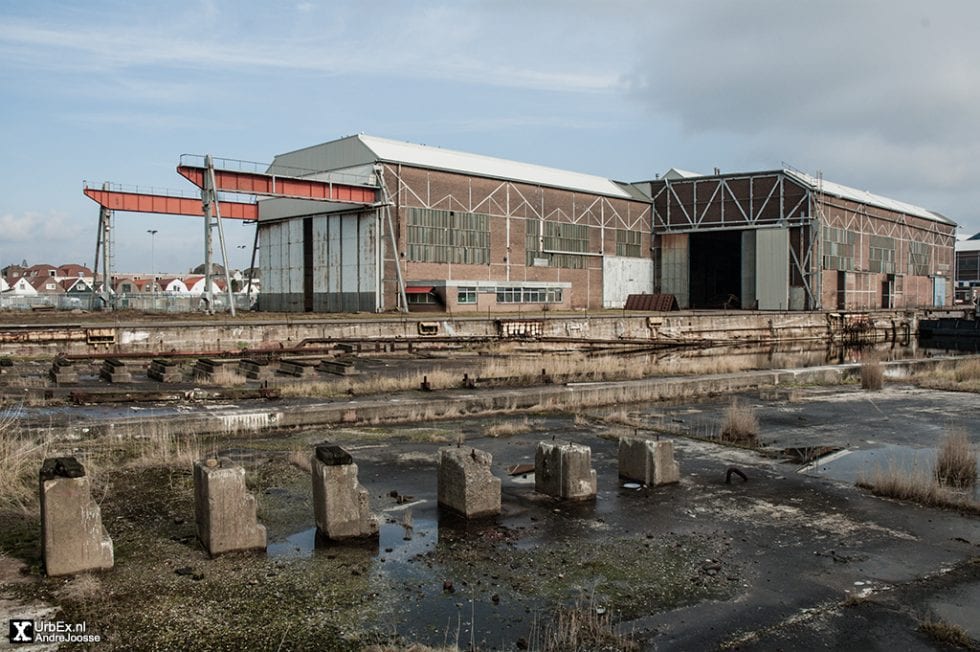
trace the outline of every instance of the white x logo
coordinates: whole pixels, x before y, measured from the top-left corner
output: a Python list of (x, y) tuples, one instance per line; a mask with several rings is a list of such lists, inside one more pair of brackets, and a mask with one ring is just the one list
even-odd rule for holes
[(32, 625), (32, 621), (11, 621), (11, 623), (16, 630), (15, 634), (11, 641), (12, 642), (31, 642), (31, 638), (28, 637), (27, 632), (28, 627)]

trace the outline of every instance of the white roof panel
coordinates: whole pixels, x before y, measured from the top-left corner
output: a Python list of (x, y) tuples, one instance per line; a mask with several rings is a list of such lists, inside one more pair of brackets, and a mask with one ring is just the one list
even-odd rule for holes
[(631, 198), (630, 194), (611, 180), (601, 177), (542, 166), (428, 146), (364, 135), (356, 137), (375, 154), (379, 160), (480, 176), (511, 180), (623, 198)]
[(965, 252), (980, 251), (980, 240), (971, 240), (964, 240), (955, 242), (954, 249), (958, 252)]
[(876, 206), (890, 210), (947, 224), (956, 225), (953, 221), (940, 214), (915, 205), (892, 199), (825, 180), (819, 180), (804, 173), (795, 170), (783, 169), (786, 175), (794, 178), (815, 190), (819, 188), (820, 192), (838, 197)]

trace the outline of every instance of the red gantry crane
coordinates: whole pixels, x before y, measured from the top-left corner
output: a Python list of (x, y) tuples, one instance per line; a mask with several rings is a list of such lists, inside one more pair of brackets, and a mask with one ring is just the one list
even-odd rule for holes
[[(297, 170), (295, 176), (286, 176), (257, 171), (261, 164), (229, 159), (215, 159), (209, 155), (185, 155), (181, 156), (177, 172), (200, 189), (200, 197), (189, 197), (177, 193), (153, 191), (145, 192), (105, 183), (101, 189), (84, 186), (83, 193), (101, 206), (94, 267), (95, 283), (97, 288), (100, 253), (102, 257), (103, 278), (99, 295), (106, 306), (110, 306), (109, 281), (111, 273), (111, 215), (116, 211), (205, 217), (205, 311), (213, 314), (212, 263), (212, 230), (217, 227), (231, 315), (236, 314), (229, 276), (222, 219), (258, 221), (259, 211), (256, 196), (300, 199), (368, 205), (376, 203), (379, 189), (375, 184), (337, 183), (325, 172), (326, 179), (309, 178), (317, 171)], [(218, 192), (252, 196), (252, 201), (230, 201), (218, 198)], [(252, 263), (254, 268), (258, 232), (253, 246)]]

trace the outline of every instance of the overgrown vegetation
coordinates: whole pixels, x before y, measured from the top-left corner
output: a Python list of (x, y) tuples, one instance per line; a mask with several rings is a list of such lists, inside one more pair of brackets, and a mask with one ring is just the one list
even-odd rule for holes
[(756, 444), (758, 439), (759, 424), (753, 407), (743, 405), (736, 397), (725, 410), (723, 424), (720, 434), (723, 441), (752, 445)]
[(640, 648), (632, 636), (617, 633), (613, 625), (609, 612), (594, 605), (589, 601), (581, 600), (572, 605), (561, 605), (555, 611), (551, 620), (540, 635), (533, 630), (530, 649), (541, 652), (583, 652), (596, 650), (632, 652)]
[(884, 384), (884, 369), (880, 359), (876, 354), (868, 353), (862, 362), (860, 368), (860, 377), (861, 387), (866, 390), (876, 391), (882, 389)]
[(917, 372), (913, 379), (920, 386), (925, 388), (952, 391), (960, 391), (980, 393), (980, 358), (971, 357), (964, 359), (943, 362), (930, 370)]
[(526, 416), (521, 420), (495, 421), (483, 428), (483, 435), (491, 438), (512, 436), (525, 433), (531, 431), (531, 425), (529, 420)]
[(977, 479), (977, 453), (971, 445), (964, 431), (958, 430), (944, 437), (938, 450), (935, 472), (936, 478), (940, 484), (956, 487), (970, 487), (975, 486)]
[(912, 470), (903, 469), (892, 463), (887, 470), (876, 468), (869, 477), (861, 476), (857, 482), (857, 486), (871, 491), (874, 495), (917, 503), (924, 506), (956, 509), (980, 515), (980, 502), (966, 496), (951, 491), (939, 483), (935, 474), (922, 469)]
[(37, 475), (43, 461), (48, 454), (48, 445), (43, 438), (23, 431), (16, 425), (16, 408), (8, 408), (0, 412), (0, 486), (0, 510), (16, 513), (28, 513), (33, 511), (37, 501)]
[(927, 618), (919, 623), (919, 630), (935, 641), (946, 645), (971, 649), (973, 648), (973, 642), (966, 632), (959, 626), (949, 623), (941, 619)]

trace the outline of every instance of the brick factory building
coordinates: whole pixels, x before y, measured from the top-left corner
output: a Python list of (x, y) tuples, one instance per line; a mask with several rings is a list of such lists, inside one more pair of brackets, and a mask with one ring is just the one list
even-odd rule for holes
[(785, 310), (899, 308), (951, 304), (955, 223), (937, 213), (786, 169), (753, 173), (698, 175), (671, 169), (663, 178), (631, 184), (557, 169), (373, 137), (360, 134), (277, 156), (268, 173), (379, 188), (373, 205), (340, 204), (288, 198), (269, 198), (259, 202), (259, 256), (263, 288), (260, 309), (274, 311), (384, 311), (406, 303), (410, 310), (473, 311), (568, 310), (622, 308), (628, 294), (666, 293), (675, 295), (681, 308), (729, 308)]

